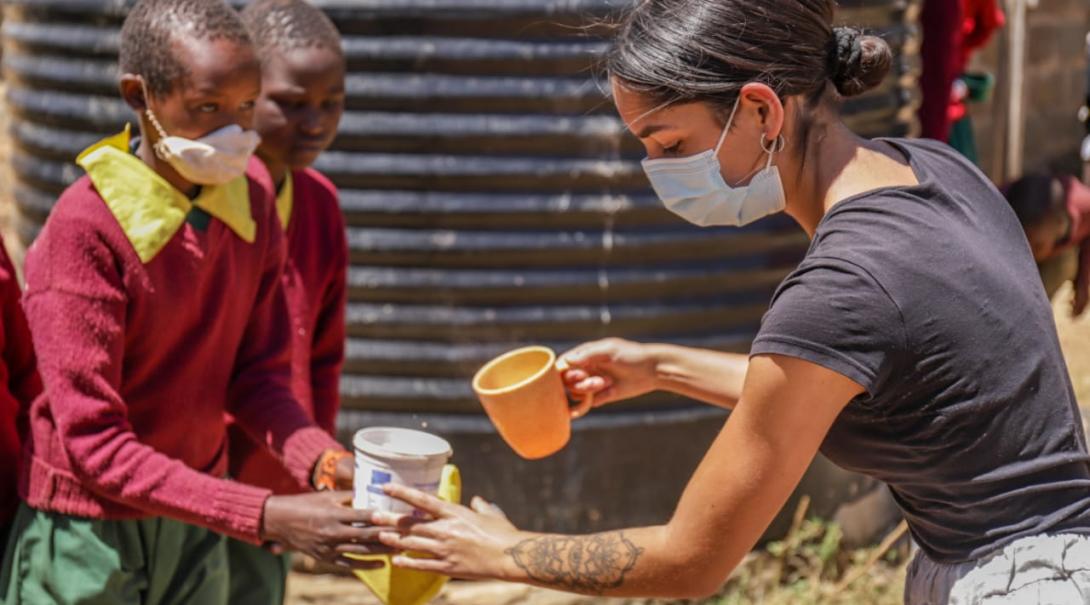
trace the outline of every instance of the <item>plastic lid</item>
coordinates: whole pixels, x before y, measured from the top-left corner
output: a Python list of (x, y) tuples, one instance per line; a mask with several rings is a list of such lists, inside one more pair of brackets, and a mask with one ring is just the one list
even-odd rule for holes
[(387, 427), (373, 427), (359, 430), (355, 435), (353, 441), (354, 448), (370, 455), (383, 458), (416, 459), (424, 459), (436, 457), (451, 457), (452, 447), (447, 441), (433, 434), (410, 429)]

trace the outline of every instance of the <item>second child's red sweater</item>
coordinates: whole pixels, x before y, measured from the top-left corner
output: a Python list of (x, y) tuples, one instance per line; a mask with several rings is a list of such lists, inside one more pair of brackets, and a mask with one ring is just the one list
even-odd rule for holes
[(0, 527), (12, 521), (19, 502), (17, 490), (17, 485), (21, 447), (20, 435), (27, 411), (33, 399), (41, 393), (41, 381), (37, 371), (31, 338), (21, 304), (21, 293), (15, 270), (2, 241), (0, 241)]
[[(340, 403), (339, 384), (345, 353), (346, 278), (348, 255), (345, 225), (335, 186), (317, 171), (307, 169), (292, 172), (292, 210), (286, 233), (289, 254), (283, 282), (291, 314), (291, 330), (294, 338), (292, 358), (292, 390), (303, 407), (318, 425), (333, 435)], [(236, 425), (232, 425), (229, 434), (231, 476), (243, 482), (271, 489), (276, 493), (295, 493), (302, 490), (267, 448), (255, 441)]]
[(225, 411), (281, 457), (298, 485), (307, 485), (314, 464), (325, 449), (340, 447), (325, 431), (312, 424), (291, 394), (287, 303), (283, 291), (284, 243), (264, 168), (264, 181), (250, 177), (251, 212), (256, 225), (256, 241), (248, 244), (217, 219), (202, 230), (186, 222), (146, 265), (87, 176), (79, 180), (62, 194), (27, 258), (25, 306), (47, 391), (32, 406), (21, 480), (21, 495), (36, 509), (92, 518), (123, 519), (165, 515), (257, 544), (268, 490), (221, 478), (227, 473)]

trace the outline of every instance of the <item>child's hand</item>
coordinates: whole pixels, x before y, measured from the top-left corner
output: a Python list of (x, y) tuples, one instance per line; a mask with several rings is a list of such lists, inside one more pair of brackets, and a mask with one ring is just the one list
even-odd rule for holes
[(379, 543), (380, 529), (370, 525), (372, 511), (351, 509), (350, 505), (352, 493), (344, 491), (329, 491), (287, 496), (271, 496), (266, 500), (262, 522), (262, 540), (279, 543), (287, 549), (302, 552), (322, 561), (340, 566), (361, 569), (382, 568), (382, 561), (362, 561), (344, 556), (348, 554), (365, 555), (390, 553), (391, 549)]
[(337, 462), (334, 479), (337, 490), (352, 490), (354, 485), (355, 465), (354, 457), (350, 455), (345, 457), (341, 457)]

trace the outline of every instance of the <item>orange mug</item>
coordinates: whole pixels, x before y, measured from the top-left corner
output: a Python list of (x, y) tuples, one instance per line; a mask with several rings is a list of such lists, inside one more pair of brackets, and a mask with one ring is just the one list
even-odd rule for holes
[(572, 408), (560, 374), (568, 369), (564, 361), (558, 361), (555, 353), (547, 347), (535, 346), (511, 351), (491, 361), (478, 371), (473, 380), (473, 388), (491, 420), (504, 440), (521, 456), (527, 459), (540, 459), (561, 450), (570, 439), (571, 421), (586, 414), (593, 407), (593, 395), (588, 395)]

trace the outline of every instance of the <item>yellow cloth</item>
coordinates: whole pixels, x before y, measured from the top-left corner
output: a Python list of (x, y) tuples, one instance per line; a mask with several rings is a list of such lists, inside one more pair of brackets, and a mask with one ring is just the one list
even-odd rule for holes
[[(393, 567), (390, 555), (376, 555), (355, 557), (364, 560), (382, 560), (386, 564), (382, 568), (371, 570), (355, 570), (355, 574), (364, 582), (384, 605), (423, 605), (435, 597), (450, 578), (437, 574)], [(438, 496), (447, 502), (461, 503), (461, 479), (459, 470), (453, 465), (447, 465), (444, 469), (439, 489)]]
[(286, 174), (285, 180), (277, 196), (276, 205), (278, 214), (282, 226), (285, 231), (288, 227), (292, 213), (294, 192), (293, 191), (293, 181), (291, 172), (289, 170)]
[(97, 191), (119, 223), (143, 263), (147, 263), (155, 257), (183, 225), (187, 215), (195, 205), (221, 221), (245, 242), (254, 243), (256, 235), (256, 225), (251, 213), (248, 181), (244, 176), (221, 186), (204, 186), (197, 198), (191, 201), (142, 161), (130, 153), (130, 127), (126, 126), (124, 131), (94, 144), (79, 155), (76, 161), (87, 172)]

